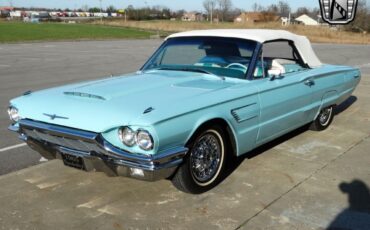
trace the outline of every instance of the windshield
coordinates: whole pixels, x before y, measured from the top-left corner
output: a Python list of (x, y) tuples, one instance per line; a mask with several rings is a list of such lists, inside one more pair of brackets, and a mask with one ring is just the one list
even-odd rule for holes
[(245, 79), (248, 68), (256, 46), (256, 42), (247, 40), (230, 38), (208, 37), (180, 37), (167, 40), (155, 53), (144, 66), (141, 70), (149, 70), (156, 69), (167, 70), (190, 71), (208, 73), (213, 74), (218, 76)]

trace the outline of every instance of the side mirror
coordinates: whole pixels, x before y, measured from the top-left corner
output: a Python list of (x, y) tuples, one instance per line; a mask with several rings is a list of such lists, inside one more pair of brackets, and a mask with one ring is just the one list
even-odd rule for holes
[(268, 70), (268, 75), (271, 76), (270, 79), (270, 81), (274, 81), (276, 79), (281, 77), (282, 75), (282, 71), (279, 69), (270, 69), (272, 70)]

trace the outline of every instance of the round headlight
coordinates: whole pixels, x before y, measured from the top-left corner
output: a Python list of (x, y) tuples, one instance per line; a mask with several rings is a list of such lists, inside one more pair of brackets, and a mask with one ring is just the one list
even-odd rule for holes
[(14, 107), (9, 107), (8, 109), (8, 113), (9, 117), (12, 121), (17, 122), (20, 118), (18, 111), (18, 109)]
[(153, 139), (149, 132), (148, 132), (144, 130), (140, 130), (137, 132), (136, 139), (137, 144), (141, 149), (145, 150), (149, 150), (153, 149)]
[(127, 146), (132, 147), (135, 143), (135, 137), (136, 133), (131, 128), (127, 127), (124, 127), (119, 129), (119, 137), (121, 141), (122, 142)]

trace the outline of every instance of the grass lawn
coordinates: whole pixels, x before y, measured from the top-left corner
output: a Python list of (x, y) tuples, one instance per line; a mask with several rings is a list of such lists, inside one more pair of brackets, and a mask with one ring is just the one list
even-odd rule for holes
[(124, 28), (98, 25), (82, 24), (44, 23), (39, 24), (16, 22), (0, 22), (0, 43), (9, 42), (34, 41), (44, 41), (67, 40), (82, 40), (105, 39), (126, 39), (149, 38), (152, 33), (132, 28)]

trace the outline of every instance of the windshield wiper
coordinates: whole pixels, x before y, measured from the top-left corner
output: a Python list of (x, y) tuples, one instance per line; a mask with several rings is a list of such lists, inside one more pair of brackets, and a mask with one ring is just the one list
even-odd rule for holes
[(181, 71), (194, 72), (201, 73), (209, 75), (214, 76), (222, 80), (225, 80), (225, 77), (217, 75), (208, 71), (196, 68), (185, 68), (187, 67), (179, 68), (163, 67), (158, 67), (160, 68), (156, 68), (156, 70), (162, 70), (177, 71)]

